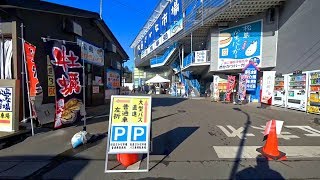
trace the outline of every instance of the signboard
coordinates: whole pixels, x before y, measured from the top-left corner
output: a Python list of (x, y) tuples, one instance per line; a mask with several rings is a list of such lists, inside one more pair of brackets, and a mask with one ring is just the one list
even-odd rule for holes
[(106, 83), (107, 81), (106, 88), (109, 89), (120, 88), (120, 72), (119, 70), (115, 70), (110, 68), (107, 68), (106, 71)]
[(25, 55), (26, 59), (28, 72), (29, 82), (29, 92), (31, 97), (35, 97), (37, 92), (37, 86), (39, 86), (39, 81), (37, 76), (37, 72), (36, 65), (34, 61), (35, 51), (36, 53), (36, 47), (33, 45), (27, 42), (24, 42)]
[(141, 40), (139, 44), (137, 45), (137, 49), (140, 53), (141, 50), (141, 58), (143, 58), (149, 54), (183, 29), (182, 7), (182, 3), (181, 0), (171, 0), (163, 11), (162, 13), (150, 29)]
[(219, 86), (219, 83), (220, 77), (216, 75), (213, 75), (213, 99), (216, 101), (220, 100), (219, 99), (219, 88), (218, 90)]
[(86, 42), (78, 38), (77, 37), (77, 42), (80, 47), (81, 45), (81, 59), (89, 63), (95, 64), (101, 66), (105, 65), (104, 64), (104, 51), (103, 49)]
[(0, 87), (0, 131), (11, 132), (13, 131), (13, 126), (12, 128), (13, 121), (12, 117), (13, 113), (12, 100), (13, 102), (13, 88), (11, 87)]
[(47, 57), (47, 70), (48, 76), (47, 74), (48, 82), (47, 80), (48, 84), (48, 96), (50, 97), (55, 96), (55, 84), (54, 71), (50, 61), (50, 59), (51, 58)]
[(244, 100), (246, 96), (246, 89), (248, 77), (248, 75), (244, 74), (240, 74), (239, 77), (239, 92), (238, 90), (240, 100)]
[(106, 159), (106, 167), (105, 171), (107, 172), (108, 154), (131, 153), (145, 153), (149, 155), (150, 130), (151, 122), (151, 96), (121, 96), (111, 96), (111, 104), (110, 108), (108, 137)]
[(263, 74), (263, 78), (262, 83), (263, 83), (262, 87), (261, 102), (267, 104), (271, 105), (272, 95), (273, 95), (274, 87), (275, 75), (276, 71), (264, 71)]
[(230, 96), (233, 91), (233, 90), (235, 86), (236, 80), (235, 78), (237, 77), (233, 76), (228, 76), (227, 93), (226, 91), (226, 101), (231, 101)]
[(196, 53), (193, 55), (195, 55), (194, 59), (195, 57), (195, 62), (193, 63), (203, 63), (207, 62), (207, 50), (202, 50), (204, 51), (197, 51), (193, 52)]
[(83, 100), (83, 93), (82, 89), (83, 85), (83, 73), (82, 64), (78, 61), (80, 60), (81, 50), (79, 46), (75, 44), (62, 44), (62, 42), (56, 41), (50, 41), (46, 42), (46, 46), (47, 52), (50, 58), (50, 62), (52, 65), (54, 70), (56, 91), (56, 109), (54, 123), (54, 128), (59, 128), (66, 124), (70, 124), (81, 119), (82, 113), (84, 113)]
[(252, 63), (249, 63), (244, 69), (244, 74), (246, 74), (248, 76), (246, 88), (247, 91), (255, 91), (257, 87), (257, 79), (258, 73), (257, 73), (259, 69)]
[(255, 65), (259, 67), (261, 66), (262, 54), (262, 32), (263, 20), (257, 21), (230, 28), (225, 29), (220, 31), (218, 41), (219, 39), (218, 50), (218, 70), (242, 69), (250, 62), (254, 62)]

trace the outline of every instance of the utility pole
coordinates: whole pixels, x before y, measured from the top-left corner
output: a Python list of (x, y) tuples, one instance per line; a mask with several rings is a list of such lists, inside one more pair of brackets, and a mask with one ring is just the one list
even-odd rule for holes
[(100, 0), (100, 19), (102, 19), (102, 12), (103, 4), (103, 0)]

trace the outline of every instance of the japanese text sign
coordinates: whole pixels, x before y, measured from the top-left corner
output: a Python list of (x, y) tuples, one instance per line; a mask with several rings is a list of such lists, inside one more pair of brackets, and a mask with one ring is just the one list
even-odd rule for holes
[(127, 153), (148, 153), (149, 151), (150, 130), (151, 120), (151, 96), (121, 96), (117, 95), (111, 97), (111, 103), (109, 121), (108, 147), (107, 152), (108, 154)]
[(96, 65), (103, 66), (104, 64), (104, 50), (101, 48), (95, 46), (80, 39), (77, 39), (77, 42), (80, 47), (81, 45), (81, 59), (89, 63), (95, 64)]
[(261, 102), (267, 104), (271, 105), (272, 102), (271, 101), (274, 89), (274, 87), (275, 75), (276, 71), (263, 71), (263, 81), (261, 98)]
[(257, 21), (230, 28), (220, 31), (219, 35), (218, 54), (218, 69), (220, 70), (237, 69), (241, 69), (245, 67), (250, 61), (254, 62), (256, 66), (261, 66), (262, 48), (262, 24), (263, 24), (262, 20)]
[(12, 121), (13, 109), (12, 105), (13, 97), (13, 88), (11, 87), (0, 87), (0, 131), (12, 132)]
[(78, 61), (80, 60), (81, 50), (79, 46), (75, 44), (65, 44), (65, 45), (58, 41), (50, 41), (46, 43), (48, 53), (50, 58), (50, 62), (53, 67), (55, 76), (56, 98), (56, 108), (54, 124), (54, 128), (58, 128), (63, 126), (63, 124), (69, 124), (81, 119), (80, 109), (83, 114), (84, 113), (83, 100), (83, 93), (82, 89), (83, 81), (83, 73), (82, 64)]
[(246, 87), (248, 79), (248, 75), (244, 74), (240, 74), (239, 77), (239, 92), (238, 90), (240, 100), (244, 100), (246, 96)]
[(233, 76), (228, 76), (227, 92), (226, 93), (226, 101), (231, 101), (231, 97), (230, 96), (233, 91), (233, 90), (235, 87), (236, 80), (235, 78), (237, 77)]
[(28, 74), (29, 80), (30, 96), (32, 97), (36, 96), (37, 90), (37, 86), (39, 86), (39, 81), (37, 76), (37, 72), (36, 65), (34, 61), (35, 51), (36, 53), (36, 47), (30, 43), (24, 42), (25, 55), (27, 64)]
[(258, 70), (259, 70), (253, 63), (249, 63), (244, 69), (244, 74), (246, 74), (248, 76), (247, 83), (246, 87), (247, 91), (255, 91), (257, 86), (257, 82)]

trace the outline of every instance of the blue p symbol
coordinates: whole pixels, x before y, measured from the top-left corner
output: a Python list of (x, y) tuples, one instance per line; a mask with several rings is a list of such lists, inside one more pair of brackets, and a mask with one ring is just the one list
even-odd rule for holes
[(127, 133), (128, 127), (126, 126), (113, 126), (112, 129), (112, 141), (127, 141)]
[(146, 126), (132, 126), (131, 141), (146, 141)]

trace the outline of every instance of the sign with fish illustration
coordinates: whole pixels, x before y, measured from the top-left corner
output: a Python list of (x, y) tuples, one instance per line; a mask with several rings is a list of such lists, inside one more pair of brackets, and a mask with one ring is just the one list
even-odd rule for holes
[(263, 34), (262, 30), (263, 22), (264, 21), (260, 20), (258, 21), (252, 22), (238, 26), (226, 29), (224, 29), (219, 32), (218, 53), (218, 70), (243, 69), (249, 62), (253, 62), (257, 67), (261, 67), (262, 51), (262, 38)]
[(56, 107), (54, 123), (54, 128), (58, 128), (63, 127), (63, 125), (74, 123), (75, 121), (79, 121), (85, 112), (83, 104), (83, 90), (82, 92), (83, 84), (83, 72), (82, 65), (80, 62), (81, 51), (80, 47), (76, 44), (63, 44), (59, 41), (47, 41), (46, 46), (47, 52), (50, 58), (50, 62), (53, 66), (55, 78), (56, 96)]

